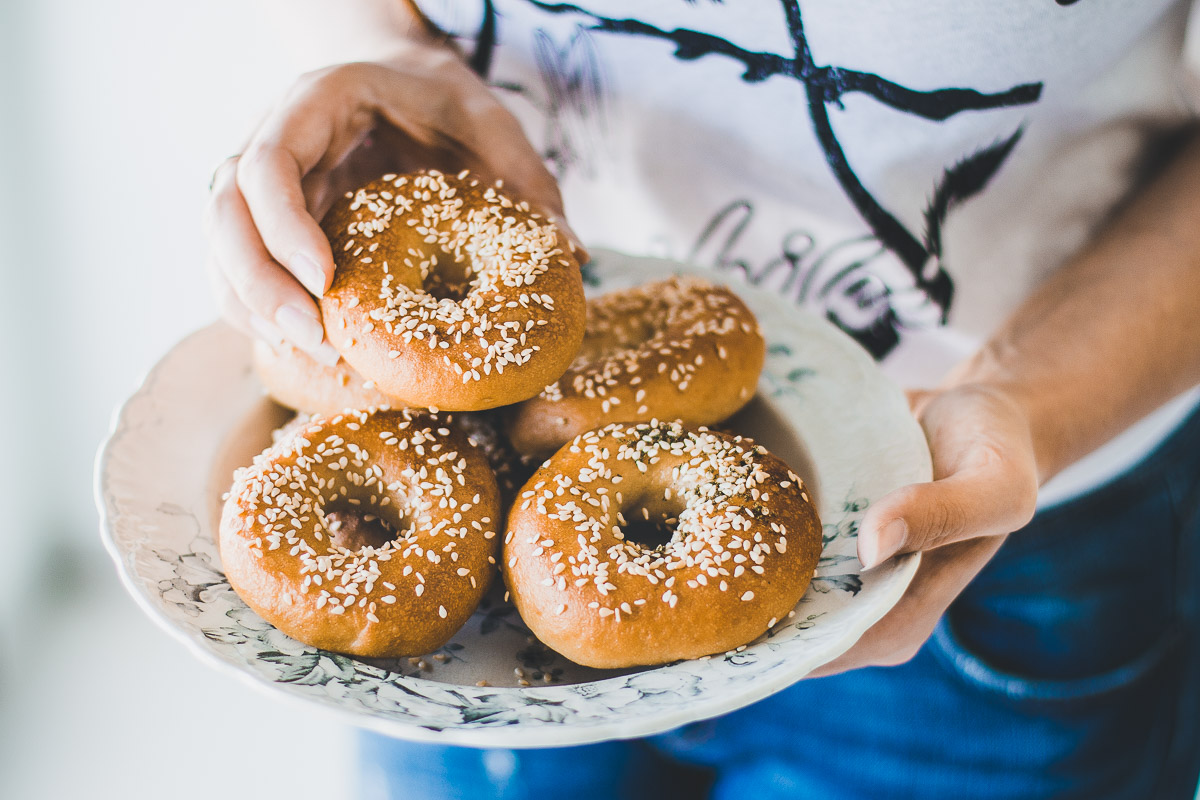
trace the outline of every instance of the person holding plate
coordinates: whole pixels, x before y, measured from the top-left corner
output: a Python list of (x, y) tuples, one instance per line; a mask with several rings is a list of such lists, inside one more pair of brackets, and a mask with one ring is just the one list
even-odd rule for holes
[(858, 557), (867, 569), (905, 552), (922, 552), (920, 570), (901, 602), (848, 652), (807, 680), (751, 707), (644, 741), (536, 751), (479, 751), (364, 738), (364, 783), (384, 796), (497, 797), (629, 797), (708, 792), (714, 797), (1194, 797), (1200, 761), (1200, 296), (1200, 139), (1191, 131), (1188, 0), (1029, 0), (1015, 5), (849, 1), (826, 6), (797, 0), (545, 3), (538, 0), (359, 0), (330, 7), (290, 4), (285, 12), (321, 32), (349, 29), (364, 59), (304, 75), (252, 135), (243, 153), (217, 168), (209, 211), (212, 276), (227, 319), (251, 333), (288, 340), (326, 363), (336, 362), (313, 299), (330, 285), (333, 258), (317, 221), (338, 191), (388, 170), (465, 167), (497, 179), (550, 215), (569, 219), (576, 243), (681, 259), (739, 276), (822, 313), (863, 345), (910, 394), (933, 455), (934, 481), (898, 489), (870, 506), (858, 536)]

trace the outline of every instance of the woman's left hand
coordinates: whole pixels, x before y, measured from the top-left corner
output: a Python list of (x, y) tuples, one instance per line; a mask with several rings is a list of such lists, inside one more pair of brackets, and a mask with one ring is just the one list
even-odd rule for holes
[(924, 427), (932, 455), (934, 481), (898, 488), (870, 507), (859, 532), (858, 554), (865, 567), (872, 567), (899, 553), (920, 551), (922, 560), (913, 581), (899, 603), (842, 656), (816, 670), (810, 677), (821, 677), (861, 667), (898, 665), (912, 659), (930, 636), (946, 609), (997, 551), (1008, 534), (1024, 526), (1034, 514), (1038, 487), (1038, 471), (1028, 417), (1020, 404), (1000, 388), (983, 385), (966, 385), (933, 392), (911, 393), (912, 411)]

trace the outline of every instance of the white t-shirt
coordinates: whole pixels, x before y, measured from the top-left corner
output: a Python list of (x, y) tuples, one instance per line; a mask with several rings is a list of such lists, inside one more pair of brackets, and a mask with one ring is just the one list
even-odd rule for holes
[[(1156, 138), (1178, 128), (1190, 115), (1181, 86), (1187, 3), (1182, 0), (749, 0), (577, 0), (576, 5), (518, 0), (419, 0), (423, 12), (458, 41), (522, 125), (560, 180), (570, 223), (588, 244), (691, 261), (766, 286), (824, 314), (862, 343), (903, 386), (930, 386), (975, 349), (1037, 285), (1084, 242), (1145, 169)], [(1066, 481), (1044, 487), (1043, 505), (1094, 485), (1143, 456), (1197, 403), (1192, 395), (1074, 467)]]

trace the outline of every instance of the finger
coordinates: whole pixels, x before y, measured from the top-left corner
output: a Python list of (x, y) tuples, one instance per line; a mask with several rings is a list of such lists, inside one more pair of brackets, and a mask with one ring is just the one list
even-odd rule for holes
[(981, 464), (963, 470), (942, 480), (904, 487), (885, 496), (870, 509), (864, 519), (858, 540), (859, 559), (865, 568), (874, 567), (897, 553), (928, 550), (975, 537), (1005, 534), (1021, 528), (1031, 518), (1036, 500), (1036, 485), (1018, 470), (1002, 464)]
[(1024, 526), (1032, 516), (1036, 505), (1037, 487), (1032, 456), (1014, 453), (1010, 456), (1001, 456), (987, 446), (981, 445), (966, 457), (966, 465), (947, 477), (928, 483), (910, 485), (889, 493), (870, 508), (864, 519), (858, 539), (858, 556), (865, 569), (874, 567), (897, 553), (928, 550), (974, 537), (1007, 534)]
[(209, 281), (211, 292), (222, 318), (243, 333), (252, 337), (255, 333), (250, 324), (250, 313), (241, 302), (220, 269), (214, 258), (210, 254), (206, 262), (206, 271)]
[(312, 172), (326, 172), (341, 163), (370, 130), (375, 115), (368, 103), (370, 77), (381, 68), (368, 65), (348, 65), (307, 75), (280, 106), (263, 123), (237, 165), (237, 183), (267, 251), (315, 295), (322, 295), (332, 279), (334, 268), (330, 247), (307, 202), (303, 180)]
[(914, 657), (931, 635), (945, 611), (988, 562), (1006, 539), (1002, 535), (967, 540), (923, 553), (921, 563), (912, 582), (898, 603), (845, 653), (813, 671), (808, 677), (823, 677), (866, 666), (892, 666), (904, 663)]
[[(278, 327), (259, 316), (250, 312), (242, 302), (224, 274), (214, 255), (211, 252), (206, 260), (205, 270), (209, 280), (211, 292), (217, 304), (218, 310), (223, 319), (247, 336), (262, 339), (278, 352), (288, 345)], [(211, 230), (218, 222), (213, 213), (214, 204), (210, 203), (205, 210), (206, 224)], [(232, 161), (237, 157), (232, 157), (222, 163), (214, 173), (212, 191), (222, 170), (233, 167)]]
[(905, 389), (905, 395), (912, 413), (915, 417), (920, 418), (928, 404), (935, 398), (936, 394), (934, 391), (922, 389)]
[(972, 537), (1010, 533), (1026, 524), (1035, 510), (1037, 494), (1037, 470), (1027, 417), (1017, 404), (998, 390), (969, 386), (918, 399), (924, 404), (921, 416), (933, 458), (933, 482), (902, 487), (872, 505), (863, 522), (858, 541), (859, 558), (868, 569), (898, 552), (925, 550)]
[(324, 339), (324, 332), (319, 311), (311, 296), (298, 284), (292, 276), (271, 258), (258, 235), (245, 204), (232, 181), (221, 183), (220, 178), (210, 201), (212, 224), (211, 243), (213, 260), (234, 294), (248, 313), (274, 325), (286, 338), (324, 364), (331, 365), (337, 362), (338, 354)]
[(210, 257), (206, 270), (209, 276), (211, 289), (222, 318), (248, 337), (261, 339), (279, 353), (290, 346), (277, 326), (250, 312), (237, 296), (214, 259)]
[(301, 171), (293, 156), (281, 147), (273, 145), (258, 145), (253, 147), (240, 162), (238, 184), (246, 198), (247, 212), (253, 220), (268, 256), (283, 266), (314, 295), (321, 297), (331, 281), (334, 269), (331, 252), (327, 240), (315, 221), (308, 212), (300, 182)]

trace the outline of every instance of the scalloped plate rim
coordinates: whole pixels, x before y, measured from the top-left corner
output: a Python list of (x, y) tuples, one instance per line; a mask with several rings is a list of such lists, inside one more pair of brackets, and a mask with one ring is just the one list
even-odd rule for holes
[[(573, 721), (567, 726), (548, 723), (523, 728), (520, 740), (509, 740), (519, 722), (488, 727), (428, 726), (378, 715), (358, 706), (339, 705), (333, 698), (306, 696), (222, 656), (198, 638), (200, 634), (181, 627), (136, 580), (136, 576), (115, 538), (113, 521), (118, 512), (108, 500), (116, 499), (108, 489), (109, 463), (130, 431), (127, 415), (133, 405), (148, 395), (162, 371), (188, 347), (224, 324), (218, 321), (191, 332), (174, 344), (142, 377), (136, 390), (113, 411), (107, 436), (96, 454), (93, 488), (104, 546), (116, 566), (122, 583), (140, 608), (161, 628), (204, 662), (234, 676), (244, 684), (292, 702), (319, 708), (323, 714), (360, 728), (413, 741), (481, 747), (496, 746), (501, 736), (506, 747), (525, 748), (565, 745), (658, 734), (687, 723), (714, 717), (759, 701), (791, 685), (804, 676), (789, 675), (787, 680), (774, 679), (740, 686), (738, 693), (688, 699), (675, 708), (656, 707), (652, 716), (593, 721)], [(893, 607), (907, 588), (919, 564), (920, 554), (911, 554), (892, 561), (897, 573), (883, 601), (861, 619), (861, 627), (847, 628), (833, 645), (825, 644), (829, 662), (846, 652), (867, 630)], [(493, 694), (542, 697), (570, 690), (570, 686), (495, 687), (455, 686), (455, 690), (467, 695)], [(444, 683), (406, 676), (401, 680), (446, 687)], [(629, 676), (617, 676), (593, 682), (599, 684), (623, 682)], [(701, 273), (725, 284), (723, 277), (701, 269)], [(761, 289), (737, 284), (739, 290), (762, 293)], [(844, 333), (831, 326), (832, 331), (853, 343)], [(795, 313), (814, 314), (801, 308)], [(678, 265), (689, 271), (697, 268)]]

